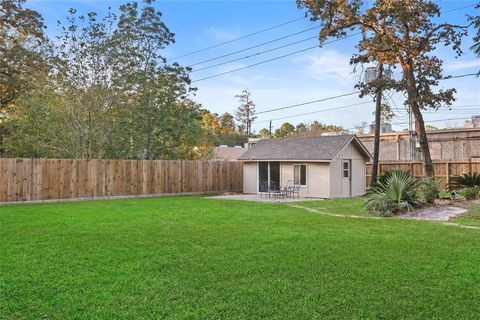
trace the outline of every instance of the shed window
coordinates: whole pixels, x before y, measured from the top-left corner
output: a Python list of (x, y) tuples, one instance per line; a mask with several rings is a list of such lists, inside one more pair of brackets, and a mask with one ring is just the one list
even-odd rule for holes
[(302, 186), (306, 186), (306, 165), (302, 164), (303, 165), (294, 165), (294, 182), (295, 184), (299, 184)]
[(348, 178), (350, 177), (349, 162), (350, 161), (344, 161), (343, 164), (343, 176), (344, 178)]

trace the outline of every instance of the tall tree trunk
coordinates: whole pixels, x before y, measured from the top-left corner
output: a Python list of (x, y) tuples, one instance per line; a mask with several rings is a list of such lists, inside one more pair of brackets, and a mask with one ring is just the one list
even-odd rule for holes
[(377, 67), (377, 79), (378, 85), (376, 91), (376, 95), (375, 100), (376, 104), (375, 113), (375, 124), (374, 143), (374, 147), (371, 179), (371, 183), (377, 182), (378, 170), (379, 155), (380, 141), (380, 132), (382, 100), (382, 89), (381, 80), (383, 77), (383, 64), (379, 63)]
[(416, 86), (415, 76), (413, 70), (413, 62), (414, 61), (410, 60), (404, 70), (405, 72), (408, 100), (412, 112), (415, 118), (415, 129), (418, 135), (420, 147), (422, 152), (424, 168), (425, 172), (428, 177), (434, 177), (434, 171), (433, 164), (431, 158), (425, 126), (422, 113), (418, 104), (418, 92)]

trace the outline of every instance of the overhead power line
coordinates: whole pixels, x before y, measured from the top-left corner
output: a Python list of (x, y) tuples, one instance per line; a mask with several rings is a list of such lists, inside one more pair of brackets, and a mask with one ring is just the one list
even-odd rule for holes
[(425, 112), (422, 114), (432, 115), (436, 115), (434, 114), (441, 115), (473, 115), (477, 113), (471, 112), (457, 112), (445, 113), (441, 113), (429, 112)]
[(363, 105), (368, 104), (372, 104), (372, 102), (371, 101), (367, 101), (365, 102), (352, 104), (335, 107), (320, 110), (304, 113), (281, 117), (269, 120), (258, 121), (257, 123), (263, 123), (267, 122), (280, 120), (295, 117), (301, 116), (308, 115), (325, 112), (334, 110), (346, 108)]
[[(258, 121), (255, 123), (263, 123), (291, 118), (308, 115), (325, 112), (334, 110), (347, 108), (354, 107), (367, 104), (372, 104), (371, 100), (365, 102), (357, 103), (339, 106), (305, 113), (300, 113), (296, 114), (267, 120)], [(452, 109), (451, 112), (440, 113), (424, 111), (421, 113), (426, 114), (434, 114), (445, 115), (449, 114), (462, 115), (469, 114), (467, 113), (458, 113), (454, 111), (462, 109)], [(302, 103), (290, 106), (286, 106), (288, 107), (299, 106), (307, 104), (314, 103), (320, 101), (325, 101), (325, 99), (318, 99), (320, 100), (315, 100)], [(460, 107), (465, 106), (480, 107), (480, 105), (459, 105), (457, 106), (452, 106), (452, 108)], [(390, 124), (403, 124), (403, 122), (393, 122)], [(274, 111), (280, 109), (280, 110), (283, 108), (277, 108), (272, 110)], [(341, 96), (346, 96), (345, 94)], [(340, 96), (335, 96), (338, 97)], [(334, 98), (336, 97), (331, 97)], [(409, 122), (404, 122), (407, 123)]]
[(284, 48), (300, 43), (308, 41), (313, 39), (317, 39), (318, 37), (317, 36), (313, 36), (308, 38), (293, 42), (280, 46), (248, 55), (234, 59), (223, 62), (208, 66), (198, 69), (194, 69), (191, 73), (200, 71), (208, 69), (227, 64), (241, 60), (246, 59), (264, 54), (270, 52)]
[[(171, 58), (171, 60), (182, 58), (188, 56), (205, 51), (228, 44), (234, 42), (256, 35), (262, 33), (275, 29), (307, 18), (307, 16), (298, 18), (261, 30), (252, 33), (230, 40), (223, 42), (204, 48), (192, 51), (182, 55)], [(281, 40), (319, 27), (320, 26), (316, 26), (298, 32), (263, 43), (221, 56), (206, 60), (202, 61), (189, 65), (191, 67), (203, 63), (215, 60), (254, 48), (261, 46)], [(457, 11), (475, 6), (475, 4), (465, 6), (456, 8), (455, 8), (442, 12), (443, 14), (452, 12)]]
[[(360, 91), (352, 92), (324, 98), (308, 101), (290, 105), (265, 110), (255, 113), (255, 115), (258, 115), (271, 112), (288, 109), (292, 108), (306, 105), (340, 98), (353, 95), (360, 93)], [(450, 106), (448, 107), (452, 109), (439, 109), (436, 111), (430, 111), (433, 113), (440, 111), (447, 113), (451, 112), (460, 111), (474, 111), (477, 109), (467, 109), (463, 107), (480, 107), (480, 105), (472, 104), (467, 105), (463, 105)], [(318, 112), (316, 111), (312, 112), (292, 115), (279, 118), (262, 121), (256, 123), (261, 123), (269, 121), (273, 121), (281, 119), (299, 116), (311, 114)], [(355, 106), (360, 104), (355, 104), (344, 106), (331, 108), (334, 110), (340, 108), (344, 108), (348, 106)], [(364, 104), (371, 103), (373, 102), (369, 101), (365, 103), (359, 103)], [(327, 111), (331, 109), (325, 109)], [(425, 113), (425, 111), (422, 112)]]
[(460, 118), (451, 118), (443, 119), (431, 120), (423, 121), (428, 123), (435, 122), (447, 121), (462, 120), (468, 120), (472, 118), (470, 117), (464, 117)]
[(467, 5), (462, 7), (454, 8), (440, 13), (448, 13), (457, 11), (468, 8), (473, 7), (477, 4), (469, 4), (471, 5)]
[[(192, 81), (192, 83), (197, 82), (203, 81), (209, 79), (227, 74), (242, 70), (263, 64), (290, 56), (316, 48), (320, 48), (320, 45), (317, 45), (310, 47), (299, 50), (280, 56), (276, 57), (256, 63), (242, 67), (234, 69), (224, 72), (216, 74), (206, 77), (202, 78)], [(323, 43), (321, 46), (327, 45), (336, 42), (337, 42), (357, 35), (361, 33), (356, 33), (351, 35), (340, 38), (327, 42)]]
[(319, 47), (318, 45), (310, 47), (287, 54), (277, 57), (273, 58), (253, 64), (238, 68), (206, 77), (195, 80), (192, 81), (192, 83), (198, 82), (217, 77), (227, 74), (242, 70), (256, 66), (287, 57), (296, 54), (317, 48)]
[(257, 115), (276, 111), (283, 110), (295, 107), (316, 103), (339, 98), (353, 95), (359, 93), (359, 90), (355, 92), (347, 93), (328, 97), (309, 101), (296, 104), (290, 105), (287, 106), (274, 108), (255, 113), (255, 115)]
[[(440, 111), (425, 111), (422, 113), (435, 114), (451, 114), (460, 112), (467, 113), (472, 113), (470, 114), (476, 113), (480, 113), (480, 111), (477, 110), (479, 109), (454, 109), (456, 110)], [(480, 105), (477, 106), (480, 107)]]
[[(464, 120), (469, 120), (472, 118), (470, 117), (463, 117), (459, 118), (451, 118), (443, 119), (431, 120), (423, 121), (426, 123), (430, 123), (447, 121)], [(371, 126), (369, 125), (362, 126), (360, 125), (353, 128), (347, 128), (344, 130), (353, 130), (359, 128), (365, 128)], [(401, 125), (408, 124), (408, 122), (395, 122), (390, 124), (397, 125)]]
[[(329, 44), (343, 40), (360, 34), (361, 33), (355, 33), (353, 34), (324, 43), (323, 44), (310, 47), (296, 51), (280, 56), (249, 65), (224, 72), (216, 74), (195, 80), (192, 81), (192, 83), (202, 81), (220, 76), (231, 73), (249, 68), (266, 63), (284, 58), (290, 56), (316, 48), (319, 48)], [(467, 74), (448, 76), (439, 80), (445, 80), (470, 76), (476, 76), (476, 73), (471, 73)]]
[(227, 57), (235, 54), (243, 52), (269, 44), (288, 38), (299, 34), (307, 32), (314, 29), (319, 29), (319, 25), (314, 27), (308, 28), (288, 35), (281, 37), (265, 42), (255, 45), (239, 50), (226, 54), (212, 58), (208, 59), (195, 63), (189, 65), (188, 67), (192, 67), (197, 65)]
[(471, 73), (467, 74), (457, 75), (451, 76), (447, 76), (444, 78), (440, 80), (443, 80), (452, 79), (456, 78), (460, 78), (470, 76), (474, 76), (477, 74), (475, 73)]
[(172, 60), (185, 57), (188, 56), (215, 48), (234, 42), (253, 36), (262, 33), (281, 27), (295, 22), (301, 20), (305, 19), (307, 17), (303, 17), (295, 19), (294, 19), (274, 26), (245, 35), (234, 39), (223, 42), (201, 49), (196, 50), (182, 55), (171, 58)]
[[(306, 105), (340, 98), (353, 95), (360, 93), (360, 90), (355, 92), (347, 93), (329, 97), (308, 101), (286, 106), (269, 109), (255, 113), (257, 115), (276, 111), (283, 110)], [(278, 118), (266, 120), (258, 121), (255, 123), (261, 123), (285, 119), (295, 117), (318, 113), (328, 111), (345, 108), (366, 104), (373, 103), (370, 101), (366, 101), (368, 102), (351, 104), (342, 106), (325, 109), (304, 113), (296, 114)], [(421, 113), (434, 114), (455, 114), (456, 111), (476, 111), (476, 109), (468, 109), (464, 107), (480, 107), (480, 105), (474, 104), (467, 104), (469, 105), (464, 105), (448, 106), (452, 109), (439, 109), (436, 111), (424, 111)], [(440, 110), (443, 113), (439, 113)]]
[[(256, 121), (257, 124), (262, 123), (268, 123), (266, 122), (281, 120), (291, 118), (308, 115), (330, 111), (358, 106), (372, 103), (371, 101), (367, 101), (367, 102), (345, 105), (314, 111), (310, 112), (291, 115), (277, 118), (270, 119), (268, 120)], [(433, 112), (421, 112), (424, 114), (434, 114), (445, 115), (449, 114), (454, 115), (466, 115), (471, 113), (467, 113), (463, 112), (464, 113), (455, 112), (453, 109), (452, 112), (439, 113)], [(480, 105), (471, 105), (474, 106), (480, 107)], [(397, 122), (395, 122), (391, 124), (397, 124)], [(460, 110), (461, 109), (454, 109), (456, 110)], [(461, 110), (466, 110), (467, 109), (463, 109)]]
[[(426, 123), (431, 123), (448, 121), (463, 120), (469, 120), (472, 118), (470, 117), (463, 117), (459, 118), (453, 118), (443, 119), (431, 120), (423, 121)], [(344, 128), (344, 130), (351, 131), (351, 130), (355, 130), (359, 128), (366, 128), (370, 126), (370, 125), (366, 124), (368, 125), (359, 125), (355, 127), (348, 128)], [(409, 123), (407, 122), (396, 122), (390, 124), (397, 125), (404, 125)]]
[[(192, 81), (192, 83), (202, 81), (227, 74), (238, 71), (273, 61), (280, 59), (299, 53), (311, 50), (318, 46), (314, 46), (293, 52), (288, 54), (263, 61), (250, 65), (235, 69), (210, 76), (202, 78)], [(173, 58), (173, 59), (182, 57), (207, 50), (213, 48), (235, 41), (260, 33), (300, 20), (306, 18), (303, 17), (269, 28), (238, 38), (228, 41), (209, 47), (191, 52), (185, 55), (180, 56)], [(245, 51), (251, 49), (252, 47), (248, 47), (244, 49), (221, 56), (209, 59), (190, 65), (191, 66), (197, 65), (202, 63), (211, 61), (219, 59), (223, 57), (232, 55), (236, 53)], [(351, 35), (341, 38), (336, 39), (332, 41), (321, 44), (318, 47), (334, 42), (343, 40), (350, 37), (360, 34), (361, 33), (356, 33)], [(442, 12), (444, 13), (448, 13), (459, 10), (472, 7), (475, 5), (468, 5), (461, 7), (455, 8)], [(227, 62), (207, 67), (205, 69), (240, 60), (240, 58)], [(266, 43), (257, 45), (253, 47), (256, 47), (282, 39), (283, 37), (275, 39)], [(259, 54), (254, 54), (249, 56), (241, 58), (242, 59), (252, 57)], [(444, 79), (458, 78), (460, 77), (451, 76)], [(310, 29), (304, 30), (298, 33), (304, 32)], [(311, 27), (310, 30), (315, 28), (317, 27)], [(286, 36), (287, 37), (292, 36), (294, 34)], [(471, 75), (476, 75), (474, 74), (468, 74)], [(199, 71), (204, 69), (199, 69)]]

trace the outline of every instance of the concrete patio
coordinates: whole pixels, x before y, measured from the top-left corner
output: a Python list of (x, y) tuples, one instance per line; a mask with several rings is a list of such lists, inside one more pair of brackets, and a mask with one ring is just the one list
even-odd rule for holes
[(231, 200), (256, 201), (254, 202), (271, 202), (288, 203), (293, 202), (304, 201), (323, 200), (318, 198), (298, 198), (274, 197), (262, 196), (258, 194), (238, 194), (234, 195), (227, 195), (215, 196), (209, 197), (214, 199)]

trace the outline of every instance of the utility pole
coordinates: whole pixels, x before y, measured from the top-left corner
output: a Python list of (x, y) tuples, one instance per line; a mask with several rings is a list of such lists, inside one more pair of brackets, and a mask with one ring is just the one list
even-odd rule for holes
[(377, 182), (378, 170), (379, 155), (380, 141), (380, 128), (381, 122), (382, 100), (382, 85), (381, 81), (383, 77), (383, 63), (379, 63), (377, 67), (377, 75), (376, 79), (378, 84), (376, 90), (376, 95), (375, 100), (376, 104), (375, 109), (375, 123), (374, 146), (374, 151), (372, 168), (371, 183)]
[(271, 140), (272, 136), (272, 120), (270, 120), (269, 123), (269, 137)]
[(376, 81), (375, 88), (375, 117), (374, 124), (375, 128), (374, 135), (374, 146), (372, 167), (371, 184), (377, 181), (378, 172), (379, 154), (380, 146), (381, 118), (382, 106), (383, 78), (391, 78), (391, 73), (389, 69), (385, 76), (383, 63), (378, 63), (376, 67), (371, 67), (367, 68), (365, 76), (365, 82), (369, 82)]
[(247, 133), (247, 138), (250, 138), (250, 107), (248, 95), (246, 100), (247, 110), (247, 125), (246, 123), (247, 129), (246, 127)]
[(412, 161), (416, 160), (416, 143), (414, 135), (414, 132), (413, 115), (410, 104), (409, 106), (409, 135), (410, 155), (410, 160)]

